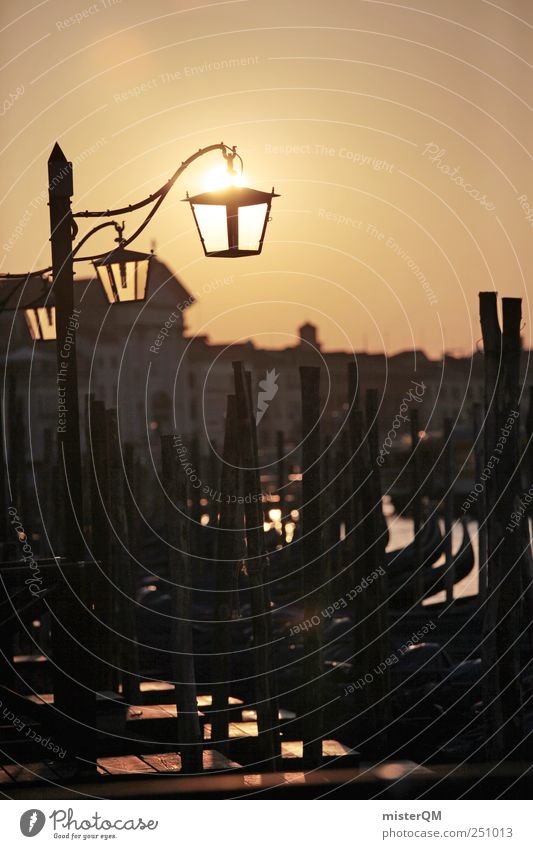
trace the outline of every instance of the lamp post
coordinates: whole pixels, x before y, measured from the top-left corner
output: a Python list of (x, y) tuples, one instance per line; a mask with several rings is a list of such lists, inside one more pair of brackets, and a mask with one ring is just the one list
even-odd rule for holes
[[(69, 562), (76, 564), (84, 559), (80, 433), (76, 341), (77, 320), (73, 322), (74, 314), (73, 224), (71, 206), (73, 191), (72, 165), (56, 142), (48, 161), (49, 203), (53, 288), (55, 307), (57, 370), (56, 382), (57, 405), (58, 463), (61, 498), (60, 504), (63, 509), (61, 552)], [(90, 609), (93, 601), (89, 583), (83, 569), (76, 566), (66, 574), (60, 574), (56, 588), (55, 613), (52, 630), (54, 669), (54, 706), (85, 728), (77, 727), (77, 750), (82, 757), (90, 758), (93, 733), (88, 730), (96, 727), (96, 696), (94, 690), (94, 665)], [(83, 635), (83, 642), (89, 651), (84, 649), (75, 635)], [(69, 675), (69, 670), (76, 670), (76, 675)]]
[(73, 233), (71, 205), (73, 190), (72, 163), (68, 162), (62, 150), (56, 142), (48, 161), (52, 270), (55, 303), (57, 344), (57, 373), (59, 460), (64, 489), (65, 520), (64, 527), (64, 553), (71, 561), (83, 560), (84, 546), (80, 530), (83, 526), (82, 509), (81, 460), (76, 343), (76, 332), (74, 326), (74, 278), (72, 245)]

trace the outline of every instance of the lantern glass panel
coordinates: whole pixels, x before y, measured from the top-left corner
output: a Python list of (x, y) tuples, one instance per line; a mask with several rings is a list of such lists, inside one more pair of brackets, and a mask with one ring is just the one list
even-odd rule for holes
[(208, 253), (228, 250), (229, 245), (228, 240), (228, 233), (226, 211), (226, 205), (193, 204), (197, 224), (204, 240), (205, 250)]
[(146, 292), (150, 257), (145, 260), (121, 262), (113, 262), (95, 267), (109, 303), (138, 301), (144, 300)]
[(238, 246), (240, 250), (259, 251), (266, 217), (268, 213), (268, 205), (265, 203), (260, 204), (240, 207), (238, 211)]
[(57, 339), (56, 328), (56, 322), (55, 307), (39, 307), (25, 310), (25, 316), (28, 328), (32, 339), (36, 341), (51, 341)]

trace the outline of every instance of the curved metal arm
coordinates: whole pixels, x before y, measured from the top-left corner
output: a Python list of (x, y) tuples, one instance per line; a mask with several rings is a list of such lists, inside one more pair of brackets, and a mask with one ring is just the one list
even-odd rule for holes
[[(73, 249), (72, 254), (73, 259), (77, 254), (81, 247), (87, 242), (90, 237), (100, 230), (110, 226), (114, 226), (117, 232), (120, 236), (122, 229), (118, 223), (114, 221), (108, 221), (98, 225), (88, 232), (78, 243)], [(84, 258), (80, 258), (76, 261), (83, 261)]]
[(193, 154), (187, 159), (183, 161), (171, 178), (162, 186), (158, 190), (139, 202), (127, 206), (122, 208), (102, 211), (91, 211), (87, 210), (82, 212), (73, 213), (73, 218), (92, 217), (107, 217), (126, 214), (146, 206), (155, 201), (158, 201), (157, 208), (185, 169), (197, 159), (206, 154), (215, 150), (220, 150), (224, 153), (229, 150), (232, 155), (236, 155), (234, 149), (222, 142), (221, 143), (210, 145), (200, 149)]
[[(231, 148), (222, 142), (221, 143), (208, 146), (200, 149), (183, 162), (168, 182), (159, 190), (144, 201), (125, 210), (118, 210), (110, 211), (109, 214), (119, 214), (125, 211), (130, 211), (148, 203), (155, 198), (157, 200), (147, 216), (137, 229), (129, 238), (122, 241), (122, 246), (126, 247), (134, 241), (146, 227), (160, 207), (172, 187), (180, 176), (192, 162), (204, 155), (215, 150), (221, 150), (226, 161), (228, 161), (228, 166), (232, 168), (232, 164), (235, 157), (238, 157), (241, 163), (241, 172), (242, 170), (242, 159), (236, 152), (235, 146)], [(98, 213), (91, 213), (92, 216)]]
[[(109, 226), (114, 226), (120, 239), (122, 235), (123, 229), (115, 220), (104, 222), (91, 229), (78, 243), (72, 250), (72, 257), (74, 262), (85, 262), (94, 260), (104, 258), (109, 252), (87, 257), (77, 257), (77, 254), (83, 245), (97, 232)], [(0, 273), (0, 280), (21, 279), (26, 279), (30, 277), (41, 276), (52, 271), (52, 267), (35, 271), (18, 274), (14, 273)], [(0, 309), (11, 297), (11, 293), (5, 302), (0, 303)]]
[(52, 271), (52, 266), (39, 270), (29, 272), (19, 273), (0, 273), (0, 280), (7, 280), (15, 278), (26, 278), (30, 277), (41, 276)]
[[(122, 215), (136, 210), (155, 202), (153, 207), (136, 231), (127, 239), (121, 240), (122, 247), (127, 247), (144, 230), (159, 208), (170, 190), (186, 168), (199, 158), (206, 154), (216, 150), (222, 151), (224, 158), (228, 163), (228, 167), (232, 168), (233, 159), (238, 158), (241, 165), (241, 174), (243, 165), (241, 156), (236, 153), (236, 146), (231, 147), (222, 142), (201, 148), (185, 160), (181, 164), (169, 180), (155, 192), (141, 201), (119, 209), (100, 211), (85, 211), (71, 214), (73, 218), (108, 217)], [(87, 233), (73, 250), (72, 256), (74, 262), (85, 262), (104, 258), (108, 253), (85, 257), (76, 256), (81, 247), (94, 233), (107, 226), (114, 226), (120, 230), (119, 225), (114, 221), (101, 223)], [(26, 272), (22, 274), (0, 274), (0, 279), (21, 278), (32, 276), (40, 276), (51, 271), (52, 267), (33, 272)]]

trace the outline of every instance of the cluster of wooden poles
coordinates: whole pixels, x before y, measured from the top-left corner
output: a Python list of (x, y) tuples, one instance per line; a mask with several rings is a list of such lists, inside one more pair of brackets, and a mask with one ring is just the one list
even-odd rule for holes
[[(57, 585), (47, 602), (52, 620), (55, 707), (72, 722), (72, 750), (94, 763), (96, 715), (95, 692), (120, 690), (128, 703), (139, 703), (140, 668), (135, 620), (135, 570), (131, 552), (138, 550), (140, 534), (133, 494), (139, 474), (132, 447), (119, 445), (117, 414), (90, 396), (86, 404), (87, 462), (84, 514), (91, 518), (83, 530), (90, 554), (90, 569), (60, 564)], [(325, 733), (322, 688), (326, 671), (322, 662), (323, 610), (373, 572), (384, 573), (387, 532), (382, 506), (378, 391), (371, 388), (360, 398), (356, 360), (348, 366), (346, 422), (333, 441), (321, 431), (321, 369), (313, 366), (300, 367), (302, 421), (300, 535), (294, 548), (304, 604), (304, 619), (317, 624), (303, 632), (302, 684), (298, 687), (304, 768), (320, 767)], [(481, 474), (499, 444), (498, 462), (485, 482), (478, 506), (481, 596), (485, 612), (483, 642), (487, 752), (492, 758), (516, 749), (520, 742), (520, 635), (525, 620), (531, 622), (528, 559), (530, 544), (527, 521), (517, 534), (504, 530), (521, 494), (519, 425), (505, 429), (509, 416), (520, 408), (520, 300), (503, 298), (503, 329), (499, 323), (495, 293), (479, 294), (485, 357), (485, 403), (474, 412), (476, 478)], [(216, 592), (212, 739), (222, 751), (228, 746), (231, 684), (232, 621), (239, 614), (238, 585), (246, 582), (252, 610), (255, 699), (258, 726), (257, 762), (265, 771), (280, 767), (281, 740), (273, 649), (268, 555), (266, 550), (257, 429), (250, 374), (241, 361), (233, 364), (235, 393), (228, 396), (219, 493), (243, 498), (222, 498), (217, 512), (214, 553)], [(187, 773), (202, 770), (202, 735), (197, 711), (192, 602), (196, 531), (192, 528), (191, 495), (173, 435), (161, 437), (161, 480), (164, 492), (172, 623), (171, 650), (178, 720), (176, 745)], [(352, 671), (354, 681), (384, 664), (391, 651), (389, 602), (386, 579), (371, 581), (354, 602)], [(413, 606), (423, 599), (422, 505), (423, 473), (420, 464), (420, 425), (417, 409), (410, 410), (414, 557)], [(391, 720), (389, 670), (385, 669), (360, 691), (358, 711), (369, 731), (386, 748), (386, 730)], [(452, 564), (451, 533), (453, 521), (453, 423), (447, 419), (444, 434), (445, 531), (446, 561)], [(278, 485), (284, 486), (283, 435), (278, 435)], [(453, 576), (451, 568), (446, 587), (448, 600), (453, 599)], [(501, 431), (509, 431), (502, 445)]]

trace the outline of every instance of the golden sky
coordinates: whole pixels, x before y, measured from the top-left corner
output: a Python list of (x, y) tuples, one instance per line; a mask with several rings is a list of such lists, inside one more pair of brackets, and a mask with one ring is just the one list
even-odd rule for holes
[[(292, 345), (297, 326), (307, 319), (319, 324), (321, 341), (328, 347), (395, 351), (417, 346), (438, 357), (442, 351), (471, 352), (480, 338), (476, 292), (494, 288), (503, 295), (523, 296), (525, 342), (530, 345), (530, 290), (533, 219), (532, 115), (533, 5), (529, 0), (412, 0), (406, 3), (377, 0), (331, 0), (327, 3), (236, 0), (221, 2), (142, 0), (39, 0), (3, 0), (0, 22), (3, 58), (1, 131), (2, 271), (23, 271), (49, 264), (46, 160), (56, 139), (75, 165), (75, 209), (102, 208), (133, 202), (158, 187), (194, 149), (220, 141), (239, 146), (249, 186), (278, 190), (262, 256), (233, 260), (204, 258), (184, 196), (202, 189), (204, 173), (219, 164), (218, 153), (199, 161), (182, 177), (136, 246), (146, 251), (155, 240), (158, 256), (176, 271), (199, 301), (188, 313), (188, 329), (220, 341), (252, 337), (261, 345)], [(96, 251), (111, 246), (106, 230), (92, 242)], [(130, 215), (129, 230), (140, 218)]]

